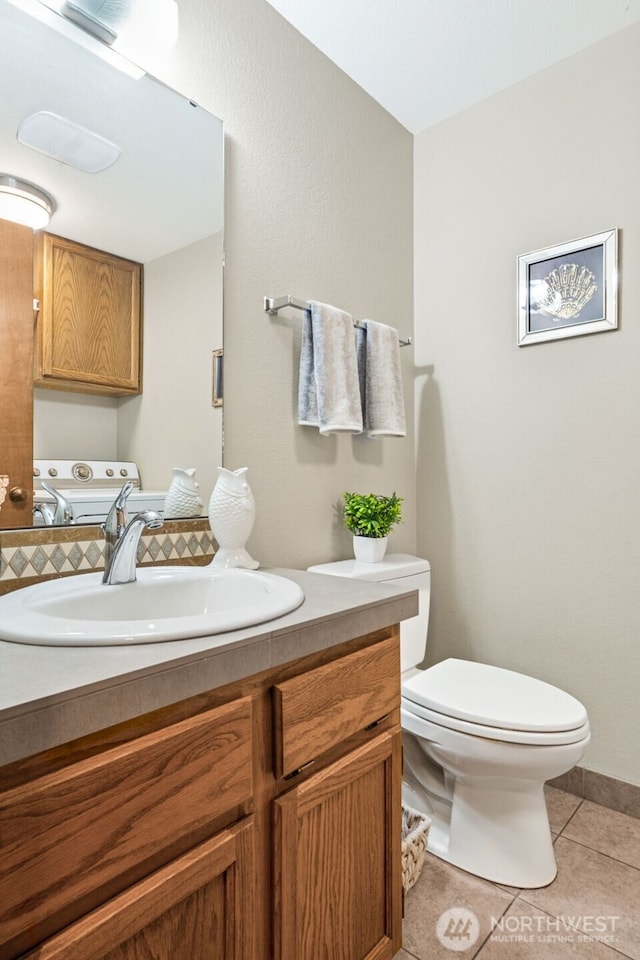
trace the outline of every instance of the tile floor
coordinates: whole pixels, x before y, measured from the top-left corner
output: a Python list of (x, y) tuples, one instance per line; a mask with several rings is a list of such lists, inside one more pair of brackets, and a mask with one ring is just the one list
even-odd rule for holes
[[(547, 801), (558, 866), (558, 875), (549, 886), (529, 891), (505, 887), (474, 877), (428, 854), (421, 877), (405, 899), (404, 947), (395, 960), (451, 960), (455, 956), (485, 960), (605, 960), (640, 959), (640, 820), (547, 786)], [(446, 937), (447, 923), (441, 924), (441, 941), (436, 927), (443, 913), (456, 907), (472, 913), (471, 922), (457, 927), (463, 935), (458, 939)], [(468, 913), (460, 912), (453, 915), (468, 920)]]

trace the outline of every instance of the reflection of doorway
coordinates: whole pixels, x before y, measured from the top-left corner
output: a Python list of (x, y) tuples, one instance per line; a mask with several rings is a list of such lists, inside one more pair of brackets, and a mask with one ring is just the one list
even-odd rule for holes
[[(32, 433), (33, 333), (33, 231), (29, 228), (0, 219), (0, 476), (8, 476), (7, 495), (0, 509), (0, 528), (30, 527), (32, 523), (33, 489)], [(12, 489), (26, 490), (26, 500), (13, 502), (9, 494)]]

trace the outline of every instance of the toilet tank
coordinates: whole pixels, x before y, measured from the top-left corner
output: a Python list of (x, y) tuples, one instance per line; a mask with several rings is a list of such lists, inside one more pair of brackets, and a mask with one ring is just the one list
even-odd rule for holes
[(400, 623), (401, 639), (402, 672), (419, 665), (423, 660), (426, 649), (430, 602), (430, 566), (427, 560), (403, 554), (389, 554), (381, 562), (369, 563), (352, 559), (317, 565), (308, 568), (309, 572), (325, 574), (348, 578), (395, 584), (407, 590), (415, 589), (419, 590), (419, 615)]

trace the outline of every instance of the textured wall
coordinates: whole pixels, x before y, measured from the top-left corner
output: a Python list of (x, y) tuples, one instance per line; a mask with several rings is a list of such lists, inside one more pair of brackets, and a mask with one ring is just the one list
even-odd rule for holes
[[(433, 611), (428, 658), (431, 663), (451, 654), (518, 669), (558, 684), (584, 701), (593, 723), (593, 740), (584, 764), (599, 772), (640, 784), (638, 707), (640, 559), (639, 327), (640, 195), (637, 172), (640, 143), (636, 98), (629, 94), (640, 85), (640, 28), (635, 26), (417, 136), (415, 145), (417, 437), (419, 508), (418, 548), (433, 564)], [(621, 230), (620, 330), (521, 348), (516, 345), (516, 255), (618, 226)]]
[[(262, 0), (180, 0), (181, 40), (171, 61), (155, 68), (159, 76), (224, 119), (226, 145), (225, 270), (225, 466), (247, 466), (257, 505), (256, 526), (249, 545), (252, 554), (264, 564), (300, 566), (350, 555), (350, 538), (336, 520), (334, 506), (346, 488), (388, 493), (394, 490), (406, 497), (406, 522), (391, 539), (390, 549), (413, 551), (415, 546), (414, 438), (371, 440), (360, 437), (320, 438), (316, 430), (295, 426), (294, 417), (301, 314), (293, 310), (271, 319), (263, 312), (263, 297), (287, 294), (334, 303), (356, 315), (391, 323), (410, 335), (412, 327), (412, 137)], [(403, 350), (409, 423), (412, 418), (412, 349)]]

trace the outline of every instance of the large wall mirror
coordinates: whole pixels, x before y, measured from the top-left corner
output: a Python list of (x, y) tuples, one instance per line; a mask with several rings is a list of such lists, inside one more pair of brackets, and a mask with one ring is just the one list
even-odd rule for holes
[[(162, 490), (169, 486), (173, 467), (195, 468), (205, 506), (222, 460), (222, 407), (213, 404), (213, 354), (222, 347), (223, 196), (223, 122), (142, 71), (123, 72), (54, 27), (6, 0), (0, 0), (0, 173), (20, 177), (44, 189), (56, 202), (48, 232), (144, 264), (143, 394), (116, 398), (40, 388), (33, 389), (33, 459), (128, 460), (138, 463), (144, 488)], [(20, 142), (16, 134), (22, 121), (42, 110), (68, 119), (118, 145), (121, 153), (115, 163), (100, 173), (86, 173)], [(0, 378), (10, 383), (12, 368), (0, 355)], [(48, 19), (58, 16), (43, 8)], [(4, 472), (0, 447), (0, 475)]]

